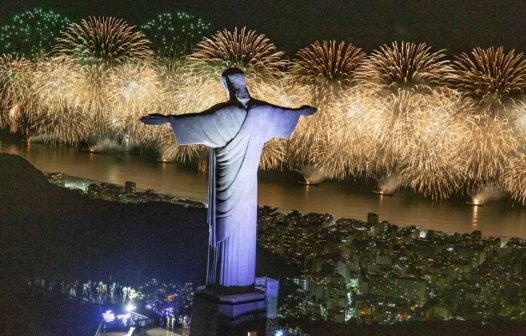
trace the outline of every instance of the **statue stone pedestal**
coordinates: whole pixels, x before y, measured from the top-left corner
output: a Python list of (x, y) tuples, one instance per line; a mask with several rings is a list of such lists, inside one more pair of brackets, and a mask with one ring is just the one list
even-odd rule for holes
[(222, 295), (203, 288), (199, 288), (194, 295), (192, 311), (192, 320), (190, 332), (190, 336), (247, 336), (245, 335), (261, 336), (266, 335), (267, 305), (265, 293), (256, 289), (252, 292), (247, 293)]

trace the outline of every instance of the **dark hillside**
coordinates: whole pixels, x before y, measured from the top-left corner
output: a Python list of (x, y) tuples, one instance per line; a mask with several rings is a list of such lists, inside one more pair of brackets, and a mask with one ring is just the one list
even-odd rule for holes
[(205, 209), (189, 208), (164, 203), (124, 204), (90, 199), (85, 195), (50, 184), (44, 175), (24, 160), (14, 155), (0, 154), (0, 243), (4, 256), (8, 258), (10, 271), (39, 275), (49, 278), (78, 277), (82, 278), (107, 276), (112, 273), (114, 278), (126, 281), (139, 281), (145, 276), (155, 276), (174, 277), (178, 280), (199, 282), (203, 277), (206, 254), (207, 230)]

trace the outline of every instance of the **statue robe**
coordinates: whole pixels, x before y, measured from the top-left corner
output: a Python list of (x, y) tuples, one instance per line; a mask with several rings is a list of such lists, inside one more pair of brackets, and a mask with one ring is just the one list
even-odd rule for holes
[(257, 206), (257, 172), (264, 143), (273, 138), (288, 138), (293, 131), (301, 115), (302, 109), (287, 109), (252, 99), (247, 109), (233, 101), (215, 106), (201, 113), (170, 116), (170, 122), (176, 138), (180, 144), (202, 144), (210, 147), (209, 172), (209, 196), (208, 219), (210, 234), (209, 244), (210, 246), (207, 273), (207, 284), (226, 286), (251, 286), (255, 283)]

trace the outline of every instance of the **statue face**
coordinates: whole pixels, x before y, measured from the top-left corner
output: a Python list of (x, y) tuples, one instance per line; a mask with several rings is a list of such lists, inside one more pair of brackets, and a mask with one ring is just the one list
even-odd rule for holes
[(240, 73), (236, 73), (236, 74), (229, 75), (226, 77), (234, 89), (235, 92), (245, 91), (246, 89), (246, 82), (244, 74)]
[(235, 99), (246, 107), (250, 97), (246, 85), (246, 81), (243, 73), (241, 71), (240, 73), (236, 72), (236, 73), (226, 74), (224, 73), (221, 78), (221, 82), (226, 92), (228, 100)]

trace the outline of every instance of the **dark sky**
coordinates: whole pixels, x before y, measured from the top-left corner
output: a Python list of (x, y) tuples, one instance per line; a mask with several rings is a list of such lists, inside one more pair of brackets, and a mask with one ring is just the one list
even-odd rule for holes
[(40, 1), (30, 0), (0, 0), (0, 23), (4, 24), (13, 14), (37, 6), (55, 10), (76, 19), (94, 15), (121, 16), (137, 26), (162, 11), (184, 10), (212, 21), (216, 29), (245, 25), (267, 35), (283, 50), (294, 51), (317, 39), (333, 39), (349, 41), (368, 50), (372, 49), (384, 43), (399, 40), (426, 42), (437, 48), (447, 48), (451, 52), (468, 50), (475, 46), (503, 45), (507, 48), (526, 50), (526, 3), (519, 1), (486, 0), (470, 1), (437, 0), (433, 1), (395, 0), (266, 0), (262, 1), (248, 0), (195, 1), (183, 0), (139, 0), (133, 1), (99, 0)]

